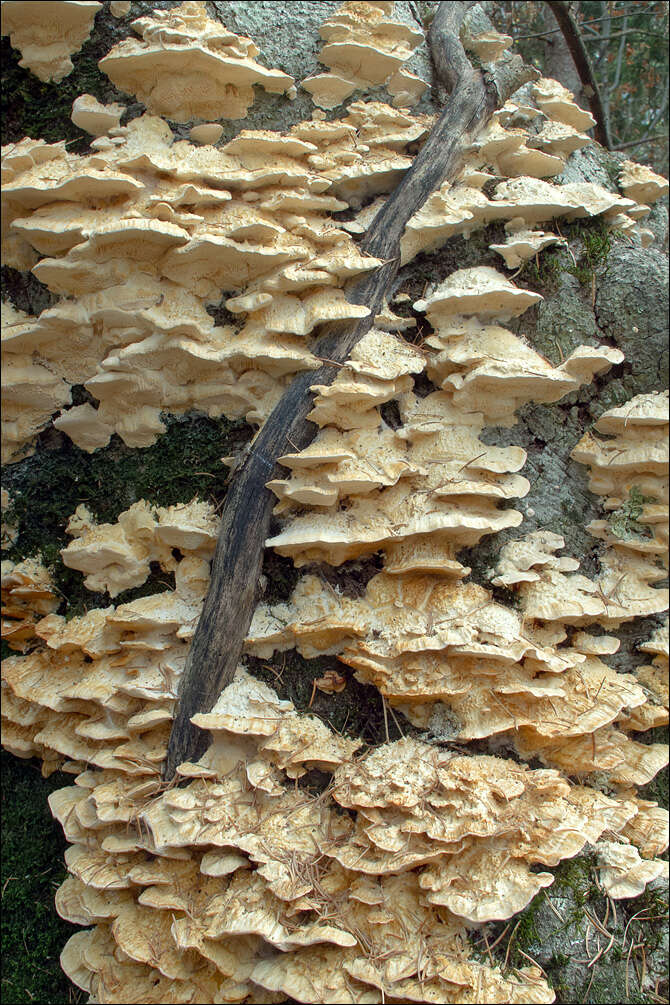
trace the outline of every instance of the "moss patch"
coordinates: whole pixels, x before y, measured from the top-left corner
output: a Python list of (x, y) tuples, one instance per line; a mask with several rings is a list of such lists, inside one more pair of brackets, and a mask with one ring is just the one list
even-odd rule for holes
[[(667, 895), (648, 888), (639, 899), (616, 901), (616, 913), (597, 884), (596, 853), (589, 848), (577, 858), (562, 861), (553, 871), (555, 878), (553, 885), (540, 892), (526, 909), (507, 923), (500, 922), (487, 927), (485, 934), (490, 945), (503, 935), (493, 951), (495, 960), (507, 969), (521, 968), (533, 960), (543, 968), (550, 984), (555, 989), (557, 1003), (649, 1003), (663, 1000), (640, 983), (644, 965), (653, 987), (658, 975), (667, 975)], [(610, 933), (607, 939), (598, 926)]]
[(2, 92), (2, 143), (17, 142), (26, 136), (52, 143), (64, 140), (68, 143), (68, 151), (87, 152), (92, 137), (71, 122), (72, 103), (81, 93), (89, 93), (104, 103), (127, 100), (98, 69), (97, 62), (108, 50), (110, 44), (102, 42), (96, 31), (93, 36), (72, 59), (75, 70), (58, 83), (40, 81), (32, 72), (19, 66), (20, 52), (12, 48), (9, 38), (2, 36), (3, 87)]
[(644, 496), (638, 486), (634, 485), (629, 491), (628, 499), (621, 507), (613, 512), (608, 520), (613, 536), (623, 540), (640, 537), (649, 538), (653, 536), (651, 528), (639, 522), (640, 518), (643, 514), (644, 503), (652, 503), (656, 501), (655, 497)]
[(43, 779), (36, 761), (23, 762), (2, 751), (2, 1002), (23, 1005), (28, 1002), (52, 1003), (83, 1003), (88, 997), (71, 984), (61, 971), (58, 962), (60, 952), (67, 939), (79, 929), (61, 920), (56, 913), (53, 901), (55, 891), (67, 876), (63, 858), (67, 843), (60, 827), (51, 817), (47, 802), (48, 795), (55, 790), (72, 784), (72, 777), (58, 773)]
[[(19, 527), (19, 538), (5, 556), (17, 561), (39, 553), (54, 575), (56, 588), (66, 597), (65, 614), (81, 613), (85, 608), (108, 603), (105, 595), (92, 594), (83, 587), (81, 574), (65, 567), (59, 553), (70, 541), (65, 531), (67, 521), (79, 504), (84, 503), (99, 522), (115, 522), (119, 514), (139, 499), (146, 498), (154, 505), (164, 506), (188, 502), (196, 496), (218, 505), (225, 495), (228, 468), (221, 463), (221, 457), (233, 453), (250, 438), (252, 431), (245, 423), (192, 415), (164, 417), (167, 432), (148, 448), (127, 448), (116, 435), (108, 447), (88, 454), (74, 446), (68, 438), (51, 430), (41, 436), (34, 455), (5, 468), (2, 481), (12, 499), (8, 518)], [(156, 569), (150, 583), (118, 599), (117, 604), (155, 590), (167, 577)]]
[(578, 280), (581, 286), (589, 286), (594, 279), (597, 270), (604, 266), (611, 250), (613, 239), (613, 235), (602, 218), (597, 218), (587, 226), (581, 225), (576, 234), (581, 239), (582, 253), (577, 263), (568, 269)]
[[(640, 798), (655, 801), (666, 810), (670, 808), (669, 793), (669, 786), (670, 776), (667, 768), (660, 771), (647, 785), (640, 788), (639, 793)], [(670, 738), (668, 726), (661, 726), (644, 732), (631, 734), (632, 738), (641, 743), (649, 744), (656, 743), (668, 745)], [(661, 857), (667, 859), (668, 855), (667, 850)]]
[(555, 232), (566, 239), (569, 248), (557, 247), (550, 251), (542, 252), (524, 263), (517, 277), (522, 284), (545, 294), (553, 292), (558, 289), (561, 274), (565, 272), (576, 277), (582, 287), (590, 287), (594, 276), (606, 263), (613, 244), (617, 237), (617, 232), (613, 232), (602, 217), (570, 222), (554, 220), (547, 226), (547, 230)]

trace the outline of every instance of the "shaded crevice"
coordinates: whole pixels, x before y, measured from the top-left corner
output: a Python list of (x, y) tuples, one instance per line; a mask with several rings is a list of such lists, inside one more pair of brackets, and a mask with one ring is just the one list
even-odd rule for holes
[(288, 601), (301, 575), (300, 571), (296, 568), (291, 558), (282, 556), (270, 548), (266, 548), (263, 557), (261, 588), (261, 595), (259, 599), (268, 604), (274, 604), (283, 603)]
[(243, 319), (246, 315), (235, 314), (227, 309), (225, 305), (227, 300), (236, 295), (230, 291), (224, 291), (218, 304), (208, 304), (205, 309), (212, 318), (218, 327), (224, 327), (229, 326), (234, 328), (237, 333), (244, 325)]
[(84, 575), (80, 571), (69, 568), (60, 561), (51, 566), (52, 577), (57, 591), (63, 598), (57, 612), (68, 620), (81, 616), (94, 609), (106, 608), (113, 604), (116, 608), (141, 598), (175, 590), (175, 573), (163, 571), (158, 562), (151, 562), (149, 575), (141, 586), (126, 590), (112, 598), (108, 592), (96, 592), (88, 590), (83, 584)]
[[(84, 385), (80, 384), (75, 384), (71, 386), (71, 393), (72, 403), (70, 407), (79, 406), (85, 404), (90, 404), (96, 411), (100, 404), (99, 400), (92, 395)], [(67, 407), (63, 410), (68, 410)]]
[[(468, 237), (461, 234), (450, 237), (436, 250), (428, 252), (421, 252), (399, 270), (397, 280), (398, 289), (410, 296), (412, 302), (423, 298), (429, 285), (437, 285), (454, 272), (461, 269), (483, 266), (490, 266), (502, 272), (506, 271), (503, 259), (495, 252), (490, 250), (489, 245), (493, 243), (504, 243), (506, 235), (504, 225), (500, 223), (474, 230)], [(426, 325), (425, 316), (416, 314), (422, 325)]]
[[(244, 656), (245, 667), (250, 674), (273, 688), (282, 700), (290, 700), (298, 711), (313, 713), (336, 732), (348, 737), (360, 739), (365, 746), (376, 746), (409, 735), (418, 736), (422, 733), (414, 727), (395, 709), (392, 714), (387, 705), (386, 719), (381, 695), (375, 687), (357, 681), (352, 670), (339, 662), (335, 656), (322, 656), (306, 660), (295, 649), (274, 654), (270, 661), (251, 656)], [(338, 693), (328, 694), (314, 688), (314, 680), (324, 676), (325, 670), (334, 670), (346, 679), (345, 689)]]
[(297, 779), (296, 782), (297, 787), (306, 791), (314, 796), (318, 796), (324, 793), (328, 788), (332, 780), (332, 774), (328, 772), (317, 769), (311, 769)]
[(338, 593), (346, 597), (356, 599), (364, 596), (369, 582), (375, 576), (383, 569), (384, 561), (382, 552), (378, 552), (365, 558), (354, 559), (335, 567), (324, 563), (314, 563), (303, 568), (303, 573), (316, 575)]
[(21, 271), (2, 264), (0, 271), (0, 278), (3, 301), (9, 301), (15, 308), (32, 316), (36, 316), (59, 301), (60, 297), (53, 293), (29, 271)]
[(391, 429), (396, 430), (402, 426), (402, 421), (397, 400), (393, 399), (384, 403), (379, 407), (379, 411), (383, 420)]
[(440, 389), (430, 380), (425, 371), (422, 371), (418, 374), (413, 374), (413, 393), (419, 398), (424, 398)]

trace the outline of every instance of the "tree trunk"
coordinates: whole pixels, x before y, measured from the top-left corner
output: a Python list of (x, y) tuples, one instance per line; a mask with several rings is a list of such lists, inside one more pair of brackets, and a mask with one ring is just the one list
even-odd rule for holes
[[(626, 363), (557, 404), (524, 407), (514, 428), (489, 428), (484, 435), (489, 444), (524, 447), (531, 490), (522, 503), (524, 534), (549, 528), (566, 539), (565, 554), (580, 558), (582, 573), (594, 575), (599, 557), (587, 524), (603, 516), (601, 501), (589, 492), (586, 470), (569, 458), (574, 445), (606, 409), (664, 386), (667, 380), (667, 255), (660, 253), (668, 234), (661, 207), (647, 219), (659, 238), (646, 250), (615, 237), (593, 267), (593, 280), (582, 287), (576, 266), (592, 268), (586, 248), (589, 226), (570, 234), (570, 249), (553, 253), (554, 271), (539, 269), (536, 285), (545, 298), (517, 326), (529, 343), (557, 366), (577, 345), (613, 344), (625, 351)], [(67, 542), (64, 527), (78, 504), (84, 503), (102, 520), (113, 523), (132, 502), (144, 498), (155, 506), (182, 503), (213, 488), (215, 503), (221, 500), (218, 459), (232, 450), (236, 431), (224, 422), (192, 415), (166, 420), (170, 428), (152, 448), (132, 449), (118, 440), (89, 456), (50, 427), (39, 436), (35, 454), (3, 470), (3, 484), (18, 502), (18, 541), (7, 554), (14, 561), (41, 554), (50, 565), (64, 600), (60, 613), (70, 617), (110, 605), (109, 595), (91, 593), (59, 557)], [(229, 668), (208, 666), (202, 691), (195, 673), (188, 707), (183, 697), (180, 722), (182, 743), (191, 713), (214, 700), (236, 661), (257, 587), (259, 567), (273, 497), (264, 485), (272, 476), (276, 455), (286, 451), (288, 434), (301, 447), (315, 429), (306, 420), (310, 384), (331, 382), (339, 368), (328, 364), (297, 379), (229, 484), (224, 521), (228, 523), (214, 561), (210, 599), (201, 619), (201, 640), (212, 634), (220, 661), (222, 647), (230, 650)], [(176, 2), (135, 2), (128, 18), (113, 18), (106, 3), (99, 12), (92, 37), (73, 58), (74, 72), (57, 85), (46, 85), (18, 65), (20, 56), (3, 37), (3, 142), (18, 142), (25, 134), (49, 142), (65, 139), (71, 152), (90, 150), (89, 141), (70, 121), (72, 101), (81, 92), (125, 104), (131, 118), (143, 111), (135, 100), (117, 91), (97, 68), (97, 62), (121, 38), (132, 35), (131, 20), (156, 7), (176, 7)], [(453, 69), (446, 60), (440, 71), (463, 103), (449, 105), (424, 176), (416, 169), (407, 187), (391, 198), (365, 246), (386, 262), (375, 274), (348, 291), (349, 298), (371, 305), (371, 316), (397, 270), (397, 240), (402, 218), (457, 162), (460, 144), (472, 136), (490, 107), (490, 91), (483, 106), (481, 80), (471, 93), (449, 76)], [(255, 0), (208, 4), (228, 27), (255, 40), (266, 66), (276, 66), (300, 80), (318, 71), (319, 25), (340, 6), (340, 0)], [(81, 995), (62, 978), (57, 961), (64, 937), (62, 925), (45, 921), (43, 895), (48, 881), (27, 896), (22, 877), (31, 871), (25, 855), (11, 870), (20, 879), (7, 885), (5, 900), (15, 903), (16, 952), (7, 954), (7, 980), (21, 981), (30, 997)], [(583, 961), (583, 933), (556, 920), (547, 901), (531, 908), (542, 944), (532, 951), (567, 1000), (588, 1001), (595, 973), (592, 999), (619, 1001), (628, 995), (628, 961), (591, 965)], [(438, 251), (415, 260), (400, 274), (410, 290), (439, 282), (454, 270), (483, 263), (502, 269), (501, 260), (487, 249), (501, 237), (493, 228), (450, 240)], [(225, 124), (224, 141), (244, 129), (284, 130), (310, 117), (313, 108), (309, 95), (299, 90), (295, 102), (260, 93), (247, 119)], [(564, 181), (595, 181), (612, 191), (621, 157), (592, 147), (573, 155), (565, 169)], [(3, 297), (33, 315), (57, 299), (29, 273), (3, 269)], [(637, 644), (651, 634), (655, 619), (625, 625), (617, 632), (622, 648), (607, 662), (625, 672), (644, 661)], [(505, 532), (485, 539), (462, 560), (472, 567), (471, 581), (484, 584), (503, 544), (520, 533)], [(316, 351), (326, 359), (343, 359), (366, 326), (324, 331)], [(651, 919), (646, 959), (650, 972), (663, 974), (662, 927)], [(557, 885), (570, 913), (580, 914), (579, 905), (592, 894), (575, 869), (577, 888)], [(14, 769), (35, 800), (45, 795), (33, 764), (16, 760)], [(415, 25), (417, 11), (430, 14), (436, 5), (398, 2), (395, 11)], [(414, 69), (430, 80), (430, 62), (424, 48), (416, 54)], [(62, 864), (50, 845), (44, 860), (54, 864), (53, 886), (62, 880)], [(42, 976), (49, 965), (48, 988), (29, 985), (31, 968)], [(6, 825), (21, 834), (26, 826), (6, 812)], [(187, 138), (190, 124), (171, 124), (177, 138)], [(663, 780), (644, 798), (663, 799)], [(641, 910), (635, 899), (625, 904), (626, 918)], [(500, 750), (483, 742), (462, 751)], [(231, 606), (222, 614), (218, 603), (226, 591)], [(32, 947), (48, 945), (49, 964)], [(190, 665), (197, 671), (204, 661), (201, 649)], [(172, 750), (172, 767), (187, 753)], [(164, 574), (154, 577), (153, 589), (162, 589)], [(623, 940), (625, 927), (619, 914), (618, 939)], [(73, 776), (60, 776), (60, 786), (71, 785)], [(31, 854), (41, 836), (25, 845)], [(31, 905), (40, 907), (39, 918), (31, 917)], [(253, 541), (253, 556), (244, 548)]]

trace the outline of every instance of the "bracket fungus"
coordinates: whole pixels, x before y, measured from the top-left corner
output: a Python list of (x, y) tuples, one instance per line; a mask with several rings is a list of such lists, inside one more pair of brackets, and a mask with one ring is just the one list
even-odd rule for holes
[(203, 145), (215, 145), (220, 138), (223, 132), (223, 127), (217, 123), (204, 123), (192, 127), (189, 133), (190, 139), (195, 143)]
[(2, 375), (3, 397), (2, 446), (2, 461), (16, 460), (30, 452), (26, 447), (36, 432), (48, 425), (54, 412), (71, 403), (71, 392), (68, 384), (60, 374), (54, 372), (40, 360), (20, 352), (13, 351), (20, 339), (20, 334), (32, 320), (24, 313), (3, 302), (2, 307)]
[(574, 102), (574, 94), (554, 79), (543, 78), (532, 85), (532, 93), (538, 108), (545, 114), (552, 119), (582, 131), (593, 127), (596, 123), (591, 113), (582, 108)]
[[(3, 459), (18, 460), (51, 421), (82, 450), (94, 452), (118, 433), (128, 447), (148, 447), (164, 429), (161, 413), (199, 412), (263, 424), (295, 375), (305, 371), (315, 392), (309, 418), (319, 429), (309, 447), (281, 446), (282, 477), (264, 457), (277, 523), (266, 545), (305, 568), (287, 601), (258, 603), (235, 677), (191, 723), (213, 740), (204, 754), (178, 764), (175, 785), (160, 776), (185, 669), (208, 589), (220, 518), (208, 502), (158, 506), (143, 498), (104, 524), (80, 504), (70, 518), (61, 561), (110, 602), (68, 619), (48, 570), (36, 558), (2, 564), (3, 635), (13, 652), (3, 663), (2, 744), (19, 757), (39, 757), (45, 776), (60, 768), (75, 779), (49, 799), (68, 841), (67, 878), (55, 898), (60, 916), (90, 929), (72, 936), (60, 957), (64, 971), (95, 1002), (387, 1002), (552, 1002), (555, 994), (536, 965), (513, 970), (473, 953), (468, 932), (513, 917), (552, 884), (558, 863), (595, 847), (603, 887), (613, 898), (634, 896), (664, 871), (668, 813), (635, 793), (667, 763), (666, 748), (634, 737), (668, 721), (668, 592), (659, 586), (667, 566), (667, 395), (643, 394), (604, 413), (573, 449), (607, 515), (588, 526), (601, 547), (598, 574), (587, 575), (550, 528), (525, 534), (515, 501), (529, 494), (525, 449), (492, 443), (490, 427), (513, 427), (523, 405), (558, 402), (624, 360), (610, 345), (580, 345), (554, 366), (518, 334), (524, 313), (543, 299), (489, 266), (457, 269), (423, 290), (394, 288), (372, 308), (355, 300), (348, 283), (387, 265), (357, 244), (426, 138), (433, 120), (407, 111), (425, 87), (404, 66), (424, 35), (393, 15), (393, 3), (346, 3), (323, 23), (320, 59), (331, 71), (302, 82), (318, 104), (331, 109), (356, 90), (385, 84), (394, 102), (354, 101), (333, 121), (320, 114), (285, 131), (243, 130), (219, 147), (222, 118), (245, 118), (257, 84), (290, 100), (293, 78), (258, 63), (256, 45), (209, 17), (205, 3), (188, 2), (141, 17), (99, 65), (119, 88), (145, 102), (148, 112), (120, 127), (119, 109), (78, 97), (72, 119), (95, 136), (87, 155), (28, 138), (3, 150), (3, 249), (10, 266), (31, 271), (59, 299), (35, 318), (3, 304), (3, 369), (9, 421), (3, 422)], [(498, 110), (468, 147), (460, 175), (440, 186), (409, 221), (401, 242), (402, 263), (495, 221), (505, 225), (506, 241), (490, 246), (512, 270), (562, 239), (551, 221), (599, 218), (632, 234), (664, 183), (627, 161), (619, 179), (622, 195), (591, 182), (562, 183), (559, 174), (594, 122), (555, 81), (541, 80)], [(335, 730), (319, 710), (331, 693), (348, 699), (359, 684), (376, 687), (385, 715), (403, 714), (409, 735), (374, 745)], [(256, 677), (253, 662), (293, 648), (306, 658), (329, 657), (300, 708)], [(329, 384), (310, 373), (325, 364), (314, 344), (319, 326), (374, 320)], [(640, 664), (619, 673), (609, 665), (620, 625), (648, 616), (657, 620), (639, 645)], [(376, 572), (351, 596), (309, 566), (335, 565), (376, 554)], [(494, 568), (472, 581), (461, 550), (508, 530)], [(462, 40), (485, 61), (498, 59), (511, 40), (473, 27)], [(145, 585), (156, 562), (175, 586), (119, 604), (119, 594)], [(190, 141), (177, 139), (161, 116), (190, 124)], [(93, 400), (71, 406), (71, 386), (82, 384)], [(315, 770), (331, 776), (319, 795), (312, 790)], [(214, 323), (214, 305), (226, 307), (227, 324)], [(98, 9), (98, 4), (50, 4), (55, 7)]]
[(218, 527), (210, 505), (195, 501), (186, 506), (173, 506), (154, 510), (144, 502), (137, 503), (120, 515), (116, 524), (97, 525), (83, 505), (79, 506), (67, 526), (67, 533), (74, 539), (62, 552), (63, 564), (88, 575), (83, 584), (90, 590), (105, 591), (113, 598), (123, 591), (142, 585), (149, 576), (151, 562), (158, 562), (164, 571), (172, 571), (178, 566), (173, 554), (174, 549), (187, 548), (196, 557), (205, 561), (211, 559), (215, 546)]
[(260, 84), (269, 93), (284, 93), (293, 85), (293, 78), (276, 69), (269, 69), (257, 62), (258, 49), (249, 38), (237, 35), (209, 17), (204, 1), (188, 0), (178, 7), (167, 10), (157, 9), (133, 22), (133, 27), (143, 40), (127, 39), (117, 44), (99, 63), (100, 68), (120, 90), (136, 96), (149, 110), (178, 122), (184, 122), (194, 118), (244, 118), (254, 100), (253, 84)]
[(23, 651), (29, 647), (31, 641), (35, 639), (35, 626), (39, 617), (50, 613), (58, 607), (59, 602), (48, 570), (37, 559), (29, 559), (17, 564), (8, 560), (3, 560), (1, 577), (2, 591), (2, 638), (12, 649)]
[(619, 186), (627, 197), (644, 206), (648, 205), (656, 201), (668, 193), (668, 180), (657, 174), (645, 165), (641, 165), (629, 160), (624, 160), (619, 178)]
[(121, 117), (125, 107), (117, 103), (106, 105), (101, 104), (96, 98), (88, 94), (82, 94), (77, 97), (73, 103), (71, 117), (74, 124), (95, 137), (103, 136), (111, 130), (119, 126)]
[(12, 0), (3, 0), (1, 14), (3, 35), (9, 35), (13, 47), (21, 51), (22, 58), (19, 64), (33, 72), (42, 81), (59, 82), (74, 69), (70, 56), (77, 52), (88, 38), (92, 30), (95, 17), (103, 5), (95, 0), (79, 0), (75, 2), (35, 2), (16, 2)]
[[(30, 267), (51, 290), (66, 297), (34, 319), (8, 317), (4, 335), (19, 363), (38, 352), (46, 381), (64, 395), (56, 408), (69, 404), (68, 390), (54, 373), (62, 372), (68, 383), (83, 383), (100, 404), (67, 408), (55, 422), (82, 448), (91, 451), (106, 444), (115, 431), (131, 446), (148, 446), (163, 429), (159, 412), (200, 408), (212, 416), (246, 417), (259, 423), (269, 413), (294, 373), (318, 365), (305, 338), (322, 322), (363, 316), (367, 308), (348, 303), (340, 287), (345, 280), (376, 267), (378, 260), (361, 254), (349, 234), (333, 224), (329, 214), (353, 202), (389, 189), (412, 162), (399, 151), (425, 132), (425, 124), (378, 103), (352, 105), (341, 123), (302, 123), (287, 134), (243, 131), (221, 149), (176, 141), (164, 121), (148, 114), (93, 141), (94, 153), (82, 156), (67, 153), (62, 144), (47, 145), (26, 140), (4, 152), (7, 177), (3, 190), (8, 260), (17, 267)], [(28, 450), (43, 417), (30, 412), (18, 427), (5, 430), (7, 459)], [(230, 309), (245, 316), (241, 330), (214, 324), (205, 307), (220, 298), (221, 287), (230, 291)], [(360, 152), (351, 150), (350, 136), (358, 129), (364, 142)], [(394, 122), (394, 135), (386, 138), (386, 123)]]
[(393, 97), (393, 106), (410, 107), (418, 101), (429, 85), (404, 67), (414, 50), (424, 39), (424, 32), (392, 16), (394, 4), (385, 2), (360, 3), (355, 0), (348, 0), (321, 25), (320, 34), (326, 44), (322, 46), (318, 59), (331, 71), (306, 78), (300, 85), (310, 93), (316, 105), (323, 109), (334, 109), (357, 90), (366, 90), (378, 85), (386, 84), (387, 90)]

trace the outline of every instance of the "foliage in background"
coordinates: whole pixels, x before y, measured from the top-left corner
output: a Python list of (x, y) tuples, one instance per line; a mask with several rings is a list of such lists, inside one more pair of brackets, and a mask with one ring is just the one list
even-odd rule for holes
[[(668, 174), (668, 36), (669, 6), (667, 2), (631, 2), (627, 0), (581, 0), (572, 6), (594, 67), (595, 75), (609, 119), (615, 148), (630, 152), (632, 159), (648, 164), (663, 175)], [(545, 3), (522, 0), (502, 0), (489, 6), (489, 12), (499, 29), (515, 38), (515, 47), (526, 60), (542, 68), (546, 60), (548, 44), (553, 43), (556, 33), (545, 25)]]

